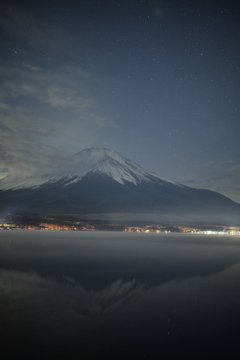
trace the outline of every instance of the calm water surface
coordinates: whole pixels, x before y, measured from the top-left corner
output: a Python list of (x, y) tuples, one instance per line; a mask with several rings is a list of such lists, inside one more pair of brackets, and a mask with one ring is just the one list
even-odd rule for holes
[(0, 231), (0, 323), (2, 359), (9, 359), (27, 355), (33, 358), (54, 359), (160, 359), (240, 359), (240, 238), (233, 236), (207, 236), (184, 234), (155, 234), (110, 232)]

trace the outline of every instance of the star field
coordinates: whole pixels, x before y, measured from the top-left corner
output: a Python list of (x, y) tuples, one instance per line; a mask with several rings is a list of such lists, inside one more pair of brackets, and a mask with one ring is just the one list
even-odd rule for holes
[(95, 146), (111, 148), (145, 168), (167, 178), (193, 186), (217, 191), (240, 203), (240, 150), (239, 141), (240, 121), (239, 108), (240, 40), (239, 11), (235, 2), (224, 1), (107, 1), (103, 3), (95, 1), (50, 1), (40, 3), (33, 1), (4, 1), (1, 6), (0, 24), (1, 30), (1, 107), (0, 178), (10, 174), (17, 177), (53, 171), (72, 155), (87, 147)]

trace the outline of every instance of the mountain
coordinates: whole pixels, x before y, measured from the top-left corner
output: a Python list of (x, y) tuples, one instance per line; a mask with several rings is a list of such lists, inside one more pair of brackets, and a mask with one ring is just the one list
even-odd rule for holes
[(240, 213), (240, 205), (220, 194), (209, 190), (195, 189), (166, 179), (144, 169), (117, 153), (109, 149), (95, 148), (90, 148), (82, 151), (74, 156), (61, 172), (54, 174), (28, 178), (20, 183), (12, 185), (10, 179), (7, 185), (2, 182), (0, 194), (0, 206), (1, 212), (56, 214), (78, 214), (101, 213), (138, 213), (179, 214), (217, 214), (238, 217)]
[(73, 183), (81, 181), (86, 175), (100, 173), (113, 179), (124, 186), (127, 181), (135, 185), (139, 184), (143, 181), (149, 182), (150, 181), (154, 181), (156, 178), (177, 185), (177, 183), (162, 178), (155, 174), (145, 170), (138, 165), (127, 159), (116, 152), (109, 149), (97, 148), (88, 148), (76, 154), (73, 158), (69, 165), (65, 165), (64, 169), (60, 173), (28, 178), (17, 184), (12, 184), (9, 180), (5, 183), (0, 181), (0, 187), (5, 190), (12, 189), (14, 190), (26, 188), (36, 189), (45, 184), (55, 183), (59, 181), (66, 186), (68, 186)]

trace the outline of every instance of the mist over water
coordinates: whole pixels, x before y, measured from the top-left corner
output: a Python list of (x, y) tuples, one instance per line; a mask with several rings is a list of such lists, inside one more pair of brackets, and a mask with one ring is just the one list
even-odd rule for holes
[(221, 359), (239, 358), (233, 354), (240, 354), (238, 336), (240, 329), (240, 237), (222, 236), (206, 236), (186, 234), (156, 234), (109, 232), (1, 231), (0, 236), (0, 281), (1, 341), (8, 359), (19, 354), (29, 354), (37, 358), (69, 358), (142, 359), (177, 358), (197, 359), (217, 357)]

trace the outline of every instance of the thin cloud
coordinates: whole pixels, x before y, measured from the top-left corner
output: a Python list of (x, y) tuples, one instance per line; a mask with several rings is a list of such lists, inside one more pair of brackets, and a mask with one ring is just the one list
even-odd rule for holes
[[(105, 133), (107, 129), (112, 129), (116, 126), (113, 120), (105, 113), (106, 104), (101, 105), (100, 94), (96, 97), (96, 88), (105, 87), (105, 80), (99, 78), (73, 63), (63, 62), (63, 59), (68, 59), (71, 52), (76, 56), (76, 51), (80, 53), (81, 46), (79, 40), (75, 38), (73, 32), (62, 26), (42, 19), (33, 12), (29, 12), (21, 7), (4, 6), (0, 15), (0, 23), (6, 36), (11, 35), (11, 43), (6, 42), (7, 56), (11, 60), (0, 68), (1, 83), (0, 98), (0, 104), (1, 116), (0, 121), (1, 141), (0, 178), (9, 175), (18, 178), (46, 173), (55, 172), (69, 156), (91, 146), (101, 146), (105, 141)], [(39, 53), (39, 60), (35, 55)]]
[(198, 179), (195, 179), (183, 182), (182, 183), (188, 186), (196, 188), (208, 189), (214, 191), (218, 192), (230, 198), (235, 201), (240, 203), (240, 164), (231, 160), (220, 162), (209, 162), (202, 165), (199, 170)]
[(12, 67), (1, 67), (0, 72), (3, 78), (0, 96), (1, 117), (0, 126), (2, 136), (1, 143), (2, 155), (0, 165), (2, 170), (8, 168), (8, 174), (14, 174), (19, 176), (25, 172), (28, 176), (34, 174), (48, 172), (57, 168), (66, 157), (79, 151), (86, 147), (94, 145), (104, 139), (104, 129), (115, 126), (113, 121), (105, 115), (101, 115), (101, 107), (99, 102), (91, 93), (95, 80), (90, 74), (74, 67), (67, 66), (60, 71), (56, 70), (42, 70), (35, 66), (30, 65), (18, 66)]

